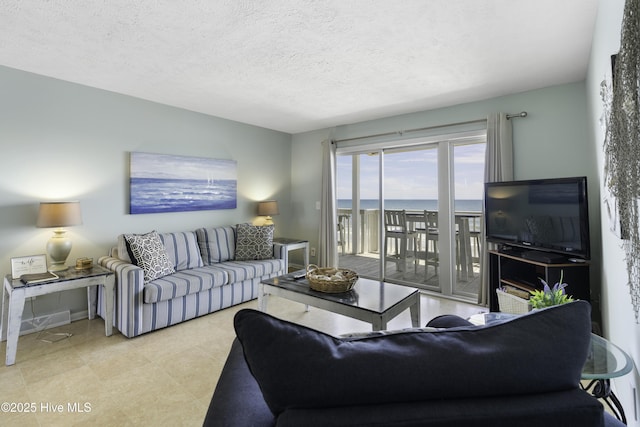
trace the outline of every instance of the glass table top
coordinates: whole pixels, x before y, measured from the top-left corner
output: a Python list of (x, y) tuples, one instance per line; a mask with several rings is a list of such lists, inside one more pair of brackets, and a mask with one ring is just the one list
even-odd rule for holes
[(582, 374), (582, 379), (608, 379), (622, 376), (630, 372), (633, 367), (633, 363), (630, 357), (622, 350), (614, 344), (607, 340), (595, 334), (591, 334), (591, 343), (588, 358), (583, 369)]
[(65, 270), (54, 272), (58, 277), (44, 282), (25, 284), (19, 279), (11, 279), (11, 275), (6, 275), (12, 288), (27, 287), (45, 285), (57, 282), (74, 280), (98, 276), (115, 274), (114, 272), (95, 263), (91, 268), (83, 269), (77, 269), (72, 266)]
[(359, 278), (352, 290), (344, 293), (327, 293), (315, 291), (309, 288), (309, 283), (305, 278), (296, 280), (293, 277), (295, 273), (285, 275), (270, 279), (264, 280), (263, 283), (274, 286), (277, 286), (298, 293), (317, 297), (340, 304), (352, 306), (362, 309), (378, 313), (382, 313), (405, 299), (415, 293), (419, 292), (417, 289), (369, 279)]

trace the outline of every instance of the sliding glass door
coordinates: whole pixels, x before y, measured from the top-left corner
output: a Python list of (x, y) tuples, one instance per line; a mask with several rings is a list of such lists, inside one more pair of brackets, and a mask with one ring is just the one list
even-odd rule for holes
[[(388, 235), (384, 237), (387, 241), (386, 250), (387, 260), (394, 256), (408, 259), (403, 260), (407, 265), (399, 266), (398, 262), (385, 262), (384, 276), (386, 280), (419, 284), (423, 287), (434, 291), (441, 292), (439, 268), (439, 257), (438, 192), (438, 144), (433, 144), (420, 147), (398, 148), (384, 150), (384, 210), (388, 212), (393, 211), (404, 211), (407, 231), (411, 236), (407, 242)], [(402, 249), (396, 246), (404, 245)]]
[[(480, 241), (485, 139), (483, 134), (472, 137), (434, 141), (418, 144), (406, 145), (389, 143), (387, 147), (377, 146), (375, 150), (362, 148), (338, 155), (338, 249), (340, 266), (356, 270), (360, 275), (421, 288), (425, 290), (475, 301), (480, 285), (480, 251), (484, 250)], [(392, 211), (404, 211), (406, 235), (388, 232)]]
[(380, 152), (370, 152), (346, 156), (337, 156), (337, 187), (338, 251), (340, 264), (345, 264), (365, 277), (379, 279), (383, 277), (380, 267), (380, 199), (379, 195), (380, 183)]
[(455, 214), (454, 218), (456, 235), (455, 243), (456, 263), (456, 271), (453, 289), (453, 294), (475, 300), (480, 290), (481, 279), (482, 275), (480, 259), (484, 244), (481, 240), (481, 231), (483, 226), (484, 170), (486, 143), (464, 144), (452, 144), (453, 160), (454, 210)]

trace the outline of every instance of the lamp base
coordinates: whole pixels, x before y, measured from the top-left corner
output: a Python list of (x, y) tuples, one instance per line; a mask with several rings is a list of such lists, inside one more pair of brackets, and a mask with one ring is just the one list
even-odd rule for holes
[(64, 264), (64, 260), (61, 264), (53, 263), (49, 266), (48, 271), (51, 272), (58, 272), (67, 270), (69, 268), (68, 266)]
[(63, 271), (68, 268), (65, 264), (72, 247), (72, 243), (65, 235), (65, 230), (61, 229), (54, 230), (54, 234), (47, 243), (47, 250), (51, 263), (48, 270), (51, 272), (59, 271)]
[(273, 225), (274, 223), (271, 216), (266, 216), (265, 218), (265, 222), (264, 220), (263, 225)]

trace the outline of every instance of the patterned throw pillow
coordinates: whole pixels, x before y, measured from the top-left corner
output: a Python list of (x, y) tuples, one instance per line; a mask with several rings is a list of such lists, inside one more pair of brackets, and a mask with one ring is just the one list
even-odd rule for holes
[(155, 230), (144, 235), (126, 234), (124, 236), (129, 246), (131, 253), (135, 259), (135, 264), (141, 267), (144, 272), (144, 281), (147, 283), (159, 278), (175, 272), (173, 265), (169, 259), (164, 246), (157, 232)]
[(248, 224), (237, 224), (237, 231), (236, 249), (235, 260), (254, 260), (269, 259), (273, 258), (273, 241), (274, 225), (260, 226), (256, 226)]

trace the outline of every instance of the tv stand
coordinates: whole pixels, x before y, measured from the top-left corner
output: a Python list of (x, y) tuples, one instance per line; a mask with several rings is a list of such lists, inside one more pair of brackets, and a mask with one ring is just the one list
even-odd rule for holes
[(528, 260), (536, 261), (541, 262), (547, 264), (560, 264), (566, 262), (567, 260), (565, 256), (558, 254), (533, 250), (522, 252), (521, 257)]
[(563, 282), (567, 284), (566, 293), (576, 299), (590, 301), (589, 262), (572, 262), (559, 255), (560, 259), (551, 259), (545, 258), (552, 254), (535, 251), (523, 251), (515, 249), (509, 250), (489, 250), (490, 311), (499, 311), (496, 288), (506, 285), (514, 287), (527, 292), (538, 289), (542, 290), (544, 286), (541, 279), (551, 286), (560, 281), (560, 276), (563, 275)]

